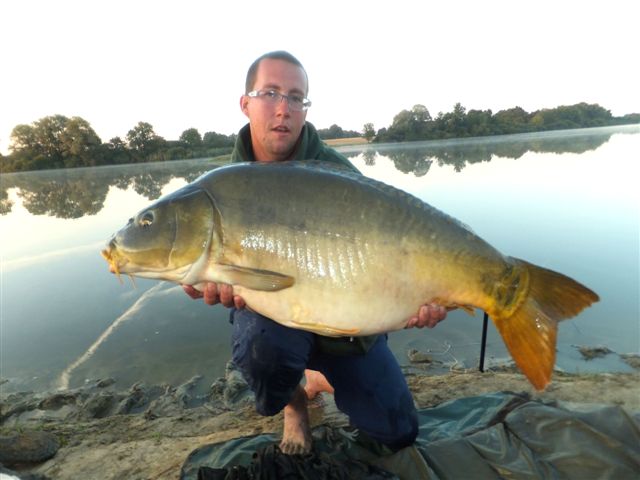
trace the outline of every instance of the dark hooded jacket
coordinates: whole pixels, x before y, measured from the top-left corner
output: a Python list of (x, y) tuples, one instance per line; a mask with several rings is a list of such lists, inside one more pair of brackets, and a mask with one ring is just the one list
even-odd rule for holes
[[(340, 165), (347, 168), (356, 173), (360, 173), (356, 167), (345, 157), (332, 148), (327, 146), (320, 138), (314, 126), (310, 123), (306, 122), (301, 132), (300, 139), (296, 145), (294, 154), (290, 160), (314, 160), (325, 161)], [(239, 131), (231, 158), (231, 162), (238, 162), (255, 161), (251, 140), (250, 126), (247, 124)]]

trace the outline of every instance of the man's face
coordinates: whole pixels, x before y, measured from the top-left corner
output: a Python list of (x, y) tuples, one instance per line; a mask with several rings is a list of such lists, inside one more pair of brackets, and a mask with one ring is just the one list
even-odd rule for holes
[[(293, 152), (306, 119), (306, 111), (295, 111), (290, 109), (286, 99), (274, 105), (259, 97), (250, 97), (243, 95), (240, 101), (242, 110), (249, 119), (253, 151), (257, 161), (279, 161), (288, 159)], [(305, 97), (307, 92), (307, 79), (303, 69), (283, 60), (263, 59), (259, 65), (253, 90), (274, 90), (285, 95), (296, 95)]]

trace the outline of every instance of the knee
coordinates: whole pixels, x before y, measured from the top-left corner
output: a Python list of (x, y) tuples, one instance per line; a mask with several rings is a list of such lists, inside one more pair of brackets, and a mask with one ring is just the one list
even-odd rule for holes
[(372, 408), (361, 408), (349, 415), (352, 423), (359, 429), (378, 442), (386, 446), (393, 451), (397, 451), (414, 443), (418, 435), (419, 427), (418, 415), (409, 391), (407, 391), (394, 401), (383, 403), (371, 402)]
[(249, 372), (252, 376), (269, 377), (273, 372), (284, 369), (298, 370), (303, 371), (308, 360), (312, 343), (307, 341), (303, 338), (294, 338), (295, 334), (286, 330), (292, 330), (277, 324), (270, 320), (262, 317), (255, 321), (242, 324), (234, 321), (234, 329), (232, 345), (232, 354), (234, 363), (244, 371)]
[(269, 416), (280, 412), (288, 402), (301, 379), (309, 356), (312, 343), (306, 337), (263, 317), (240, 318), (236, 315), (234, 321), (233, 346), (232, 350), (233, 360), (254, 393), (258, 413)]
[(371, 425), (374, 428), (360, 427), (367, 435), (388, 448), (392, 451), (395, 452), (414, 443), (418, 435), (419, 429), (417, 412), (413, 409), (401, 414), (390, 412), (387, 418), (376, 425)]
[(283, 359), (280, 345), (271, 343), (263, 337), (257, 336), (246, 340), (246, 344), (240, 351), (234, 348), (233, 359), (254, 394), (256, 410), (260, 415), (271, 416), (277, 414), (287, 405), (294, 390), (301, 380), (304, 368), (289, 364)]
[(419, 429), (418, 416), (416, 410), (414, 408), (406, 414), (404, 418), (397, 423), (397, 428), (393, 429), (386, 437), (381, 440), (384, 444), (394, 452), (411, 445), (414, 443), (418, 435)]

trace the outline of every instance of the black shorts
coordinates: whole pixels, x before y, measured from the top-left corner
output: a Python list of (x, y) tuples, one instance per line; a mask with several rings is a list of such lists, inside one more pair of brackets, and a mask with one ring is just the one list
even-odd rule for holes
[(388, 347), (386, 336), (381, 335), (366, 353), (353, 355), (331, 355), (316, 347), (316, 334), (286, 327), (247, 309), (235, 310), (231, 313), (233, 326), (232, 343), (233, 360), (240, 370), (255, 394), (257, 411), (264, 415), (275, 415), (289, 402), (295, 389), (299, 384), (306, 368), (322, 372), (335, 389), (335, 400), (337, 407), (349, 417), (352, 424), (373, 438), (395, 450), (414, 443), (418, 430), (417, 413), (404, 376), (393, 354)]

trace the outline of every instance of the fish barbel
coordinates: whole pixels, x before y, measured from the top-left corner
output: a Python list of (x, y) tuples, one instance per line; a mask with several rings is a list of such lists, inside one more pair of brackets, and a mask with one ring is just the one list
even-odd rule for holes
[(449, 308), (482, 309), (489, 314), (516, 364), (538, 390), (549, 384), (555, 360), (557, 322), (574, 316), (599, 299), (596, 294), (570, 277), (502, 254), (460, 222), (401, 190), (359, 175), (311, 162), (279, 162), (260, 164), (235, 164), (215, 169), (138, 213), (113, 237), (103, 252), (112, 272), (197, 286), (206, 282), (229, 283), (251, 309), (283, 325), (329, 336), (352, 336), (376, 334), (401, 329), (421, 305), (433, 302)]

